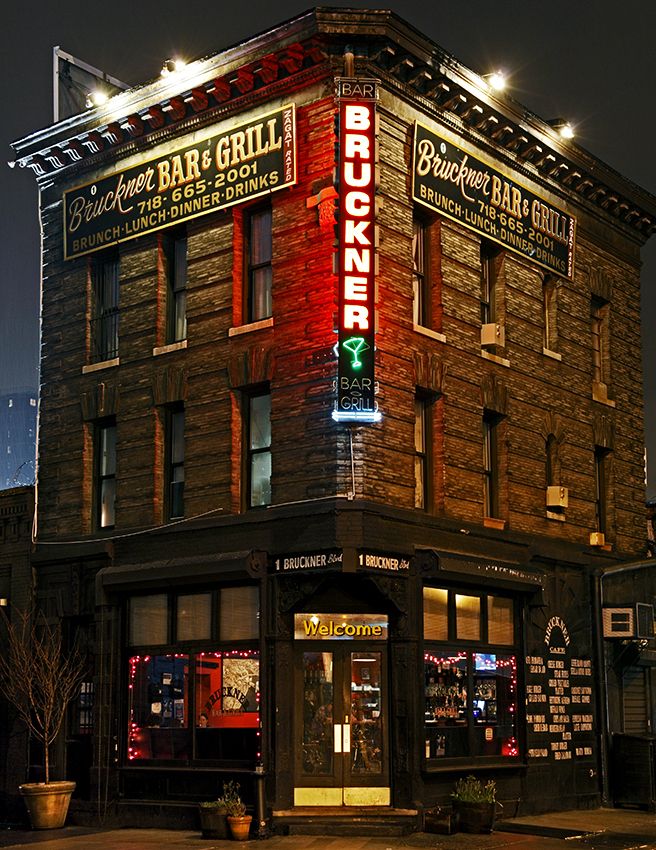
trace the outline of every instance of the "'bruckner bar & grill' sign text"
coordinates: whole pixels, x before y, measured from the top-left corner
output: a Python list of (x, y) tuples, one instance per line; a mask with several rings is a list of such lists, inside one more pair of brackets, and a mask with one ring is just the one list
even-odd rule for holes
[(223, 126), (209, 137), (93, 182), (66, 191), (64, 197), (65, 259), (77, 257), (132, 238), (284, 188), (296, 182), (295, 133), (295, 108), (291, 104), (236, 126)]
[(485, 161), (474, 156), (417, 122), (415, 126), (413, 189), (414, 200), (444, 215), (534, 261), (560, 276), (571, 278), (573, 273), (575, 218), (538, 196)]

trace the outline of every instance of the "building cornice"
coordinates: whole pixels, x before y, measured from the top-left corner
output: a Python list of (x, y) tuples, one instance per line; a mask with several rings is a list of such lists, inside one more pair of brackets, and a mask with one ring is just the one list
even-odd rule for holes
[(145, 143), (151, 144), (170, 133), (188, 130), (292, 88), (300, 88), (320, 76), (340, 75), (343, 52), (348, 48), (355, 54), (357, 72), (376, 77), (398, 95), (416, 103), (421, 110), (506, 159), (517, 170), (621, 226), (641, 243), (656, 230), (656, 198), (579, 146), (560, 137), (557, 130), (509, 96), (490, 90), (485, 80), (390, 11), (318, 8), (209, 58), (191, 63), (183, 72), (116, 95), (104, 105), (37, 132), (12, 144), (17, 157), (14, 165), (31, 168), (41, 184), (101, 161), (109, 154), (124, 157)]

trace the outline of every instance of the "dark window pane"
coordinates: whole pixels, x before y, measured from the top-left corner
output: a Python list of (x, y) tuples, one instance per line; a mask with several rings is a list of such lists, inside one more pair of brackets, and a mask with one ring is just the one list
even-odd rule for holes
[(219, 632), (221, 641), (253, 640), (259, 637), (259, 589), (254, 586), (240, 586), (231, 588), (224, 588), (220, 591)]
[(177, 641), (210, 639), (211, 635), (211, 604), (212, 598), (210, 593), (201, 593), (199, 594), (179, 594), (177, 601), (177, 626), (176, 633)]
[(248, 321), (257, 321), (272, 316), (272, 270), (271, 266), (272, 256), (272, 216), (271, 209), (267, 208), (253, 213), (248, 220), (248, 264), (247, 277)]
[(132, 762), (146, 759), (167, 760), (188, 760), (191, 756), (188, 710), (188, 690), (189, 656), (180, 654), (137, 656), (130, 658), (128, 701), (128, 759)]
[(271, 410), (271, 397), (269, 393), (257, 396), (251, 397), (250, 402), (250, 448), (255, 449), (268, 448), (271, 444), (271, 422), (270, 418)]
[(138, 596), (130, 598), (129, 613), (129, 643), (133, 646), (166, 644), (168, 640), (167, 613), (167, 594), (155, 594), (144, 596)]
[(269, 505), (271, 502), (271, 452), (261, 452), (251, 456), (251, 507)]

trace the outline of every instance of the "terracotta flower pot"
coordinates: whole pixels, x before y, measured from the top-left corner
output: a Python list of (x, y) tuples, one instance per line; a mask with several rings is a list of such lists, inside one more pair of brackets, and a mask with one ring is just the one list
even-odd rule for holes
[(28, 783), (20, 786), (19, 790), (25, 801), (33, 829), (52, 829), (64, 827), (71, 796), (76, 786), (75, 782), (65, 781), (46, 783)]
[(227, 820), (230, 827), (231, 832), (234, 839), (240, 841), (244, 841), (248, 840), (252, 816), (250, 815), (245, 815), (243, 816), (228, 816)]

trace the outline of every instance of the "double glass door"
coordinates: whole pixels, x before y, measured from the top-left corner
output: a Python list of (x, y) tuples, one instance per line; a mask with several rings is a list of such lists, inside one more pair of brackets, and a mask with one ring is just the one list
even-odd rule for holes
[(295, 802), (296, 806), (390, 805), (387, 733), (385, 655), (382, 649), (356, 649), (353, 643), (337, 647), (332, 643), (302, 649), (296, 665), (296, 695), (295, 742), (296, 757)]

